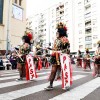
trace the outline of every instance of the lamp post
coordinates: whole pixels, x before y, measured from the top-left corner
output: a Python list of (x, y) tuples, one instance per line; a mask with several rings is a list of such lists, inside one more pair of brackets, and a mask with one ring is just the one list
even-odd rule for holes
[(9, 38), (9, 21), (10, 23), (9, 19), (10, 9), (10, 0), (8, 2), (8, 8), (7, 21), (7, 28), (6, 41), (6, 55), (8, 53), (9, 47), (9, 41), (10, 43)]

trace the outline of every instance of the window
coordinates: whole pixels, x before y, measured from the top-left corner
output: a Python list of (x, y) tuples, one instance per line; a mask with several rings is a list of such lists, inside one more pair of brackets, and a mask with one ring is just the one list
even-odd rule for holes
[(85, 18), (91, 17), (91, 12), (89, 12), (85, 14)]
[(85, 41), (91, 41), (92, 39), (92, 37), (91, 36), (87, 36), (86, 38), (85, 36)]
[(85, 10), (89, 10), (91, 7), (90, 3), (89, 5), (85, 6)]
[(83, 47), (83, 45), (79, 45), (79, 48), (82, 49)]
[(85, 26), (91, 25), (91, 20), (86, 20), (85, 22)]
[(64, 9), (64, 5), (60, 5), (61, 10), (63, 7)]
[(87, 45), (86, 43), (85, 48), (87, 48), (91, 49), (92, 47), (92, 43), (88, 44)]
[(22, 3), (22, 0), (19, 0), (19, 4), (21, 7)]
[(91, 33), (92, 30), (91, 27), (85, 29), (85, 34), (87, 34)]
[(59, 9), (59, 7), (57, 7), (56, 10), (57, 12)]
[(60, 11), (60, 14), (64, 14), (64, 11)]
[(0, 24), (4, 23), (3, 22), (3, 1), (5, 0), (0, 0)]
[(12, 5), (12, 14), (13, 18), (20, 20), (23, 20), (23, 9), (22, 9), (19, 7), (15, 5)]

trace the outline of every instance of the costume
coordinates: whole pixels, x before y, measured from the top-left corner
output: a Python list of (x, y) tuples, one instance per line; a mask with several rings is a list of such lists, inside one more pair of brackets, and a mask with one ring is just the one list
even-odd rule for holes
[(90, 60), (90, 54), (88, 49), (86, 49), (86, 52), (84, 56), (83, 61), (84, 65), (83, 68), (86, 69), (88, 67), (91, 71)]
[(60, 69), (61, 69), (60, 56), (60, 51), (61, 53), (65, 53), (69, 54), (70, 52), (69, 48), (70, 46), (69, 39), (68, 41), (67, 34), (67, 28), (63, 25), (65, 24), (59, 23), (57, 26), (57, 30), (56, 37), (57, 37), (54, 42), (54, 45), (52, 49), (53, 50), (52, 55), (50, 61), (52, 65), (52, 68), (51, 73), (49, 78), (50, 84), (47, 88), (44, 89), (48, 90), (52, 90), (53, 88), (53, 82), (55, 78), (57, 70)]
[(98, 76), (100, 77), (100, 39), (97, 44), (98, 44), (97, 50), (95, 52), (95, 60), (94, 65), (95, 65), (94, 67), (95, 71), (94, 69), (95, 73), (95, 76), (99, 77)]
[(26, 34), (22, 37), (23, 43), (24, 44), (20, 45), (17, 59), (17, 67), (19, 71), (20, 77), (18, 80), (22, 80), (26, 75), (26, 70), (25, 66), (26, 62), (26, 55), (28, 55), (31, 50), (31, 42), (29, 41), (33, 38), (32, 37), (30, 33), (28, 34)]
[(80, 50), (78, 50), (77, 59), (77, 67), (80, 66), (82, 67), (82, 55)]
[(36, 47), (36, 55), (34, 57), (35, 68), (39, 70), (42, 68), (42, 63), (41, 56), (43, 52), (43, 51), (40, 46), (39, 43)]

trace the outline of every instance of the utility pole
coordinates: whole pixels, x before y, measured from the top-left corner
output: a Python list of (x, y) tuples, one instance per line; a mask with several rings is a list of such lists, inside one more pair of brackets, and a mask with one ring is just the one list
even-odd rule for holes
[(9, 43), (10, 42), (9, 39), (9, 24), (10, 20), (9, 22), (10, 15), (9, 17), (10, 11), (10, 0), (8, 2), (8, 8), (7, 21), (7, 28), (6, 41), (6, 55), (8, 53), (9, 47), (10, 46)]

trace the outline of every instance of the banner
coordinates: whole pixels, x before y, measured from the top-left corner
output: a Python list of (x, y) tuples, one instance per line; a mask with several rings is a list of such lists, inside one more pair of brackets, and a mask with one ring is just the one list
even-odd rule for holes
[(62, 73), (62, 89), (66, 89), (66, 87), (70, 87), (72, 80), (72, 76), (71, 72), (72, 72), (71, 66), (71, 62), (70, 59), (67, 54), (61, 54), (60, 56), (61, 66), (62, 71), (61, 69)]
[(32, 56), (31, 55), (27, 55), (26, 58), (26, 80), (32, 80), (36, 78), (37, 77), (35, 67)]
[(38, 70), (42, 69), (42, 61), (40, 57), (38, 57)]

